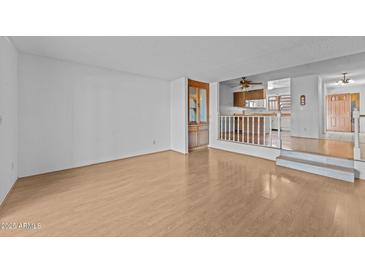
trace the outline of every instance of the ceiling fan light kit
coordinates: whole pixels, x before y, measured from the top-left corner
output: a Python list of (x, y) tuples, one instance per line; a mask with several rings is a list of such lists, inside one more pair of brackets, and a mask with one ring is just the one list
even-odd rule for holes
[(248, 88), (253, 85), (261, 85), (263, 84), (258, 82), (254, 82), (252, 81), (247, 79), (247, 77), (243, 76), (241, 81), (240, 82), (241, 88), (243, 92), (248, 92)]

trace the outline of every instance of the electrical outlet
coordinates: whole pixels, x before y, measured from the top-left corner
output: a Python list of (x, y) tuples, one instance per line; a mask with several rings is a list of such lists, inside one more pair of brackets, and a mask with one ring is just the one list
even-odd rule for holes
[(0, 126), (2, 123), (2, 116), (0, 114)]
[(11, 162), (11, 168), (13, 171), (15, 164), (14, 166), (14, 162)]

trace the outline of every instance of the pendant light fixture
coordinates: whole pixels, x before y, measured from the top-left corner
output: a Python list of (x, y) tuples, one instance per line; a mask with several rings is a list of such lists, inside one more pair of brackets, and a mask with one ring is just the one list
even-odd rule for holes
[(339, 85), (343, 86), (344, 85), (350, 84), (354, 82), (352, 79), (346, 77), (346, 75), (349, 73), (342, 73), (343, 77), (343, 78), (337, 81), (336, 84)]

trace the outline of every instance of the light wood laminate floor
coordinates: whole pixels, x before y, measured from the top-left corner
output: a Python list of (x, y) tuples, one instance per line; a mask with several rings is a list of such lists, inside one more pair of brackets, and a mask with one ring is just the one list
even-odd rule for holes
[[(282, 148), (288, 150), (293, 150), (305, 152), (344, 158), (349, 159), (353, 159), (353, 143), (350, 141), (327, 139), (301, 138), (303, 137), (292, 137), (289, 132), (282, 132)], [(269, 146), (278, 147), (279, 145), (277, 133), (276, 131), (273, 131), (271, 136), (272, 140), (270, 139), (270, 135), (266, 133), (265, 140), (265, 145)], [(226, 137), (222, 137), (222, 139), (227, 138), (227, 140), (233, 141), (242, 142), (242, 134), (230, 132), (231, 133), (227, 133)], [(365, 144), (361, 142), (360, 146), (361, 150), (361, 159), (365, 161)], [(255, 145), (258, 141), (257, 136), (256, 135), (254, 139), (250, 134), (248, 140), (249, 143), (256, 142)], [(263, 144), (263, 138), (260, 136), (261, 144)]]
[(85, 167), (25, 178), (19, 180), (0, 211), (0, 223), (40, 223), (40, 229), (35, 230), (17, 229), (0, 231), (0, 236), (251, 236), (365, 236), (365, 182), (359, 180), (352, 184), (275, 166), (275, 162), (218, 150), (207, 149), (194, 152), (186, 156), (170, 151)]

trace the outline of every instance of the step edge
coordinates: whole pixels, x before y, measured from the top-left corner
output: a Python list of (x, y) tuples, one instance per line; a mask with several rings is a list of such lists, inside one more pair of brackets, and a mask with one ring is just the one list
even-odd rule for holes
[(278, 166), (290, 169), (292, 169), (304, 172), (321, 176), (336, 179), (342, 181), (353, 183), (355, 182), (355, 174), (346, 172), (337, 171), (338, 173), (342, 173), (339, 175), (343, 175), (349, 177), (348, 179), (341, 178), (335, 177), (335, 175), (332, 176), (328, 174), (324, 174), (317, 172), (314, 171), (310, 172), (300, 167), (293, 167), (283, 164), (277, 163)]
[(302, 159), (294, 158), (286, 156), (278, 156), (275, 161), (282, 160), (288, 161), (305, 164), (313, 166), (319, 166), (317, 167), (327, 168), (332, 170), (348, 172), (355, 172), (355, 169), (352, 167), (345, 167), (336, 165), (313, 161)]

